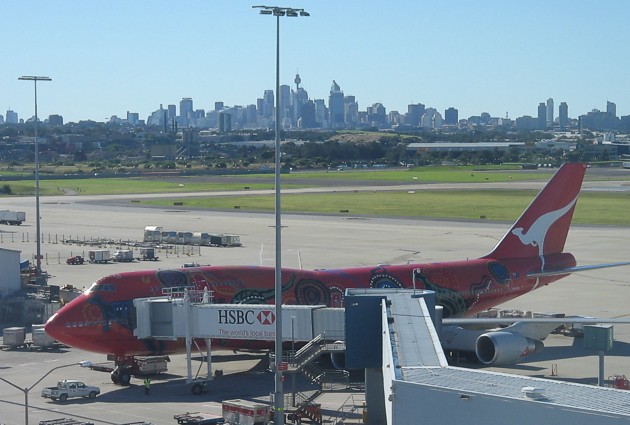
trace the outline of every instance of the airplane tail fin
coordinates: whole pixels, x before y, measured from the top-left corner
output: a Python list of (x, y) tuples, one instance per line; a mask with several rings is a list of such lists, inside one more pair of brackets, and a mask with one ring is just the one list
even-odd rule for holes
[(563, 250), (576, 203), (586, 169), (586, 165), (579, 163), (570, 163), (562, 165), (516, 222), (486, 258), (517, 258), (533, 256), (540, 256), (561, 253)]

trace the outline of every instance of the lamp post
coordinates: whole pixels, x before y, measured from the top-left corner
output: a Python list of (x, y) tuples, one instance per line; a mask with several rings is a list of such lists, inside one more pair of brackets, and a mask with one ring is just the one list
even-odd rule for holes
[(55, 367), (51, 369), (34, 383), (30, 387), (22, 388), (18, 386), (4, 378), (0, 377), (0, 380), (3, 381), (24, 393), (25, 400), (24, 404), (25, 408), (25, 425), (29, 424), (28, 410), (29, 406), (28, 401), (28, 393), (38, 384), (55, 370), (67, 367), (74, 366), (78, 365), (82, 367), (89, 367), (92, 363), (88, 361), (82, 361), (82, 362), (63, 365)]
[(36, 283), (41, 285), (41, 261), (42, 257), (41, 252), (41, 240), (40, 217), (40, 206), (39, 197), (40, 193), (39, 174), (39, 158), (38, 135), (38, 123), (37, 100), (37, 81), (52, 81), (51, 77), (41, 76), (22, 76), (17, 79), (19, 80), (34, 81), (34, 94), (35, 116), (35, 125), (34, 129), (35, 137), (35, 172), (36, 190), (35, 194), (36, 200), (36, 247)]
[(272, 6), (251, 6), (260, 9), (259, 13), (263, 15), (271, 15), (276, 17), (276, 83), (275, 96), (276, 100), (275, 117), (275, 234), (275, 311), (276, 315), (275, 338), (275, 364), (274, 368), (275, 378), (274, 407), (274, 423), (279, 424), (284, 424), (284, 397), (282, 385), (282, 372), (279, 368), (279, 364), (282, 360), (282, 288), (281, 265), (281, 201), (280, 178), (281, 159), (280, 144), (280, 78), (280, 17), (286, 16), (291, 17), (301, 16), (306, 17), (311, 15), (302, 9)]

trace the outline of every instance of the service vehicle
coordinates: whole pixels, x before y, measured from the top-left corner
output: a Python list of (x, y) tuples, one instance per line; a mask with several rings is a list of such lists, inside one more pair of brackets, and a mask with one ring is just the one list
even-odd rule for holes
[(72, 256), (66, 259), (66, 263), (69, 265), (79, 265), (83, 264), (85, 260), (84, 259), (81, 255), (75, 255), (77, 256)]
[(90, 364), (89, 368), (93, 370), (110, 373), (112, 382), (122, 385), (129, 385), (132, 376), (139, 378), (146, 376), (158, 374), (168, 370), (167, 364), (170, 360), (169, 356), (138, 356), (130, 359), (130, 363), (124, 367), (116, 367), (113, 361)]
[(140, 259), (143, 261), (157, 261), (159, 257), (155, 255), (155, 248), (149, 247), (143, 247), (145, 248), (140, 248)]
[(112, 257), (111, 257), (113, 261), (120, 262), (130, 262), (134, 261), (133, 251), (128, 249), (122, 249), (124, 250), (119, 250), (115, 251)]
[(57, 386), (53, 387), (47, 387), (42, 389), (41, 397), (49, 398), (55, 401), (58, 400), (63, 402), (70, 398), (85, 397), (93, 399), (100, 393), (100, 388), (95, 386), (89, 386), (78, 380), (62, 380), (57, 383)]
[(21, 225), (25, 220), (25, 212), (14, 211), (8, 210), (0, 210), (0, 224)]
[(111, 254), (109, 250), (92, 250), (88, 252), (89, 256), (89, 261), (92, 263), (106, 263), (110, 261), (111, 259)]

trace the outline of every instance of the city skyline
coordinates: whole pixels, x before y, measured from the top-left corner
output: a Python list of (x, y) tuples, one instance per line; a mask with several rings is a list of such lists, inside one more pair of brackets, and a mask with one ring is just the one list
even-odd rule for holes
[[(386, 7), (376, 3), (317, 1), (277, 5), (305, 8), (312, 16), (303, 19), (281, 18), (281, 83), (294, 87), (293, 78), (298, 71), (311, 99), (327, 99), (331, 83), (335, 79), (346, 95), (354, 95), (362, 112), (377, 102), (404, 115), (409, 104), (421, 103), (442, 113), (451, 106), (459, 110), (460, 119), (486, 112), (497, 117), (537, 116), (537, 105), (552, 97), (555, 101), (555, 118), (561, 101), (569, 104), (569, 116), (576, 117), (594, 109), (605, 110), (607, 100), (617, 103), (617, 116), (630, 115), (630, 87), (624, 78), (629, 60), (621, 52), (630, 35), (623, 29), (630, 3), (615, 0), (599, 3), (560, 0), (550, 3), (537, 0), (518, 5), (495, 0), (442, 2), (434, 4), (405, 1)], [(128, 110), (145, 119), (162, 104), (166, 106), (188, 96), (195, 99), (195, 108), (212, 110), (216, 101), (228, 106), (252, 104), (274, 85), (275, 21), (250, 9), (254, 2), (197, 1), (174, 5), (162, 0), (129, 3), (87, 4), (77, 0), (53, 0), (43, 3), (26, 0), (2, 5), (7, 22), (0, 31), (10, 54), (0, 72), (0, 115), (10, 108), (26, 120), (33, 115), (33, 85), (18, 81), (20, 75), (47, 75), (54, 81), (38, 85), (39, 117), (58, 114), (67, 122), (83, 120), (107, 121), (113, 115), (124, 118)]]

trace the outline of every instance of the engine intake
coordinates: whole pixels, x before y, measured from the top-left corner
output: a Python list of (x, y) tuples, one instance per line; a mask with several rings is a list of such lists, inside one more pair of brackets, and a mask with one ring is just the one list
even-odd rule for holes
[(487, 365), (513, 364), (525, 357), (541, 350), (545, 347), (542, 341), (527, 338), (522, 335), (514, 333), (501, 331), (491, 332), (483, 334), (477, 338), (475, 351), (480, 362)]

